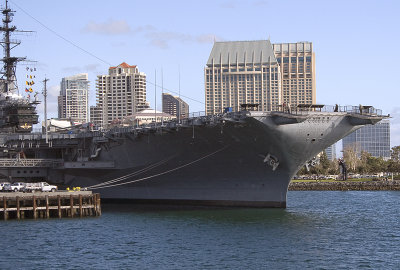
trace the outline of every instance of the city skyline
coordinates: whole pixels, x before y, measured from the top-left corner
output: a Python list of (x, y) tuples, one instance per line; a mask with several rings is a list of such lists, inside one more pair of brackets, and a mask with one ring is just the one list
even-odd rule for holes
[[(24, 56), (37, 61), (36, 91), (41, 92), (43, 77), (51, 78), (48, 84), (49, 118), (57, 115), (57, 97), (61, 78), (79, 73), (89, 73), (90, 89), (90, 105), (94, 106), (95, 94), (94, 82), (97, 75), (124, 61), (139, 66), (147, 75), (147, 81), (155, 83), (154, 73), (157, 69), (157, 84), (164, 87), (174, 94), (180, 92), (182, 97), (190, 106), (192, 111), (204, 111), (204, 68), (214, 41), (265, 40), (271, 39), (271, 43), (306, 41), (312, 42), (316, 56), (316, 102), (326, 104), (355, 105), (361, 104), (374, 106), (393, 116), (391, 123), (391, 146), (400, 145), (400, 107), (394, 98), (398, 86), (395, 82), (396, 63), (400, 60), (396, 49), (399, 37), (393, 34), (400, 21), (396, 14), (400, 4), (396, 1), (301, 1), (281, 1), (277, 3), (268, 1), (205, 1), (201, 3), (173, 1), (166, 3), (159, 1), (146, 2), (115, 1), (112, 6), (103, 1), (94, 3), (73, 1), (66, 2), (42, 1), (28, 2), (13, 0), (8, 3), (16, 11), (13, 24), (22, 30), (34, 30), (35, 34), (25, 34), (15, 37), (22, 40), (22, 45), (13, 51), (13, 55)], [(147, 88), (148, 100), (154, 108), (154, 85), (148, 84)], [(18, 68), (19, 85), (21, 90), (24, 65)], [(157, 110), (161, 109), (161, 89), (157, 88)], [(42, 119), (43, 103), (38, 110)], [(86, 53), (76, 47), (82, 48), (91, 54)], [(73, 19), (67, 14), (74, 14)]]

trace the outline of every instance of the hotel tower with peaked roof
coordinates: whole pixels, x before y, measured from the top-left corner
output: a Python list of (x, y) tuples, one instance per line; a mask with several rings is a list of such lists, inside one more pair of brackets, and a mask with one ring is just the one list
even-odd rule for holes
[(97, 76), (96, 85), (97, 90), (96, 97), (96, 106), (91, 108), (91, 118), (94, 123), (104, 128), (106, 128), (113, 122), (121, 120), (125, 117), (133, 114), (139, 111), (146, 103), (146, 74), (140, 71), (136, 65), (129, 65), (124, 62), (119, 65), (114, 67), (109, 67), (109, 75), (101, 75)]

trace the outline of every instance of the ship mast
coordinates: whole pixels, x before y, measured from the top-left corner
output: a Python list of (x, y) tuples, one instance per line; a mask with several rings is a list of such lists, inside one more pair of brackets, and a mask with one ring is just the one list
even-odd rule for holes
[(12, 57), (10, 53), (11, 50), (20, 44), (20, 41), (10, 39), (10, 34), (16, 31), (18, 29), (14, 26), (10, 26), (14, 14), (12, 10), (8, 7), (8, 0), (5, 0), (5, 8), (1, 10), (3, 15), (3, 25), (0, 29), (0, 31), (4, 33), (4, 37), (0, 42), (4, 49), (4, 58), (0, 60), (2, 60), (4, 64), (2, 69), (0, 73), (2, 78), (0, 79), (3, 84), (3, 88), (0, 88), (0, 93), (7, 94), (11, 93), (15, 93), (18, 89), (16, 77), (16, 66), (17, 62), (26, 60), (26, 57)]

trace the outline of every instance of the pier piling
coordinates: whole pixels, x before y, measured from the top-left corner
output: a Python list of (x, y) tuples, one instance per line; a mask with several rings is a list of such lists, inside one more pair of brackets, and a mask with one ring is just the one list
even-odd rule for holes
[(2, 215), (3, 220), (15, 219), (20, 220), (28, 217), (35, 219), (56, 217), (54, 218), (72, 217), (101, 216), (100, 195), (89, 191), (69, 192), (64, 192), (60, 191), (55, 193), (35, 192), (35, 194), (18, 192), (16, 193), (4, 193), (2, 197), (0, 197), (0, 220)]
[(4, 209), (3, 211), (4, 215), (3, 213), (4, 220), (7, 220), (8, 215), (7, 208), (7, 201), (5, 196), (3, 196), (3, 209)]

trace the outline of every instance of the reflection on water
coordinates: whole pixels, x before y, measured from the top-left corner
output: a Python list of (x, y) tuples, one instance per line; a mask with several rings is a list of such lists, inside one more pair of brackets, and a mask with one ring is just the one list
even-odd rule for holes
[(159, 220), (172, 220), (190, 222), (203, 222), (219, 224), (237, 225), (256, 224), (274, 224), (281, 225), (294, 223), (298, 227), (313, 221), (311, 217), (300, 213), (293, 212), (287, 209), (271, 208), (266, 209), (258, 208), (228, 208), (202, 207), (204, 208), (194, 207), (188, 208), (157, 206), (153, 205), (141, 206), (134, 204), (109, 204), (109, 203), (102, 206), (104, 216), (105, 215), (114, 215), (118, 213), (122, 214), (125, 218), (137, 216), (150, 219)]

